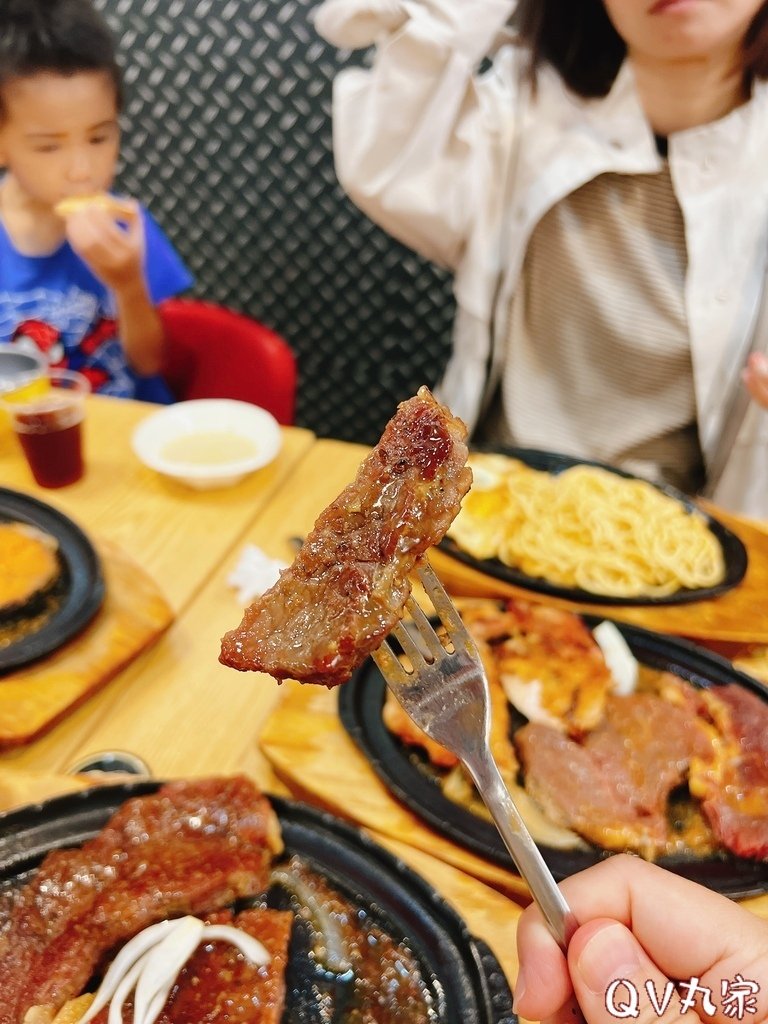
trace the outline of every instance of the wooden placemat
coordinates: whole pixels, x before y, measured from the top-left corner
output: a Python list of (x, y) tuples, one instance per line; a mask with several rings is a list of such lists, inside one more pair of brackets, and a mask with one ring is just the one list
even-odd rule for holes
[[(337, 693), (323, 688), (290, 682), (282, 684), (286, 692), (260, 735), (260, 746), (278, 777), (298, 798), (322, 806), (331, 812), (400, 842), (410, 845), (470, 874), (523, 905), (530, 903), (530, 893), (520, 877), (460, 847), (432, 830), (393, 797), (346, 732), (337, 714)], [(768, 899), (767, 895), (744, 901), (742, 905), (768, 920)]]
[(768, 602), (764, 599), (768, 589), (768, 531), (754, 523), (702, 502), (702, 506), (741, 539), (747, 549), (748, 566), (744, 581), (720, 597), (685, 604), (649, 606), (626, 606), (579, 604), (520, 588), (474, 569), (436, 548), (430, 549), (429, 558), (433, 567), (451, 593), (460, 596), (509, 596), (541, 601), (569, 610), (606, 617), (655, 631), (693, 638), (742, 644), (768, 643)]
[(106, 596), (103, 606), (92, 621), (81, 633), (48, 657), (0, 677), (0, 750), (15, 748), (39, 738), (101, 688), (166, 630), (174, 618), (173, 611), (153, 580), (112, 542), (93, 541), (101, 558), (106, 587)]

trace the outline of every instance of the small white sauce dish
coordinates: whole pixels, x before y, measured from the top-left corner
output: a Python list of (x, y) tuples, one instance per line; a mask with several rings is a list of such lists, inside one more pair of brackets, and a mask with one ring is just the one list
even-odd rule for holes
[(166, 476), (199, 490), (227, 487), (237, 483), (249, 474), (271, 462), (280, 451), (282, 440), (280, 428), (274, 417), (264, 409), (248, 403), (229, 399), (202, 399), (182, 402), (161, 408), (142, 421), (133, 432), (132, 446), (137, 457), (148, 467)]

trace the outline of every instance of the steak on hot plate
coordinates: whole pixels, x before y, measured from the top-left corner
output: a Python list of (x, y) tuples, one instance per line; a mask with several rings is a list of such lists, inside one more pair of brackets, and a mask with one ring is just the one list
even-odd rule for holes
[(605, 720), (579, 744), (549, 726), (527, 724), (514, 736), (525, 771), (525, 788), (557, 823), (572, 829), (596, 845), (613, 850), (632, 849), (652, 858), (663, 851), (670, 833), (665, 813), (670, 792), (685, 779), (693, 757), (712, 758), (710, 740), (689, 708), (677, 707), (653, 694), (642, 693), (627, 697), (608, 697)]
[(28, 1008), (45, 1004), (60, 1005), (80, 993), (106, 953), (147, 926), (164, 918), (207, 911), (259, 893), (266, 887), (273, 853), (281, 848), (278, 821), (269, 801), (244, 777), (168, 783), (155, 794), (132, 799), (123, 804), (97, 836), (79, 848), (52, 852), (45, 859), (31, 882), (19, 891), (0, 937), (0, 1024), (19, 1024)]
[(223, 636), (220, 662), (239, 670), (265, 671), (279, 680), (287, 678), (333, 686), (348, 680), (354, 670), (380, 645), (401, 616), (411, 588), (408, 576), (427, 549), (443, 537), (472, 481), (467, 465), (466, 427), (422, 387), (415, 397), (401, 404), (376, 446), (362, 464), (355, 479), (321, 515), (296, 558), (274, 586), (248, 608), (239, 627)]

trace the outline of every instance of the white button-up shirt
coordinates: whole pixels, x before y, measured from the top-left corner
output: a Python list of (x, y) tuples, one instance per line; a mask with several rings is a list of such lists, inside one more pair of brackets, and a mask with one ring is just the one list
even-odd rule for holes
[[(639, 100), (630, 64), (625, 62), (606, 98), (585, 99), (570, 91), (552, 67), (540, 68), (535, 91), (526, 85), (527, 53), (515, 45), (506, 26), (515, 6), (513, 0), (326, 0), (317, 11), (316, 26), (333, 44), (349, 48), (378, 43), (373, 69), (346, 69), (337, 76), (334, 92), (334, 145), (338, 177), (354, 202), (386, 230), (428, 258), (453, 270), (457, 305), (453, 354), (437, 393), (473, 427), (487, 395), (496, 384), (510, 305), (534, 226), (552, 206), (597, 175), (653, 173), (661, 167), (652, 132)], [(699, 431), (706, 460), (720, 435), (724, 400), (736, 386), (750, 340), (768, 264), (768, 82), (758, 81), (749, 101), (714, 123), (673, 134), (669, 140), (669, 166), (685, 224), (688, 265), (685, 288)], [(714, 499), (754, 517), (768, 517), (768, 413), (751, 407)], [(483, 58), (491, 53), (494, 64), (483, 76), (476, 73)]]

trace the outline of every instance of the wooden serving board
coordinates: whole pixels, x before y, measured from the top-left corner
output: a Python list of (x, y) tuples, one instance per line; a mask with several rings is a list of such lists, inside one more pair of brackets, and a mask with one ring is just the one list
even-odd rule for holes
[(6, 750), (30, 743), (41, 736), (110, 681), (115, 675), (161, 635), (173, 621), (173, 611), (152, 579), (112, 542), (94, 540), (95, 545), (100, 556), (106, 585), (105, 603), (90, 624), (79, 634), (48, 657), (0, 677), (0, 750)]
[[(324, 688), (290, 682), (282, 684), (286, 692), (260, 734), (260, 746), (277, 776), (294, 795), (385, 836), (425, 852), (475, 877), (522, 905), (527, 905), (531, 899), (528, 888), (520, 877), (462, 848), (432, 830), (391, 794), (346, 732), (337, 714), (337, 694)], [(768, 920), (768, 895), (743, 901), (742, 905)]]
[(702, 502), (702, 506), (740, 538), (747, 549), (748, 566), (744, 581), (720, 597), (684, 604), (621, 606), (572, 602), (527, 590), (497, 579), (470, 567), (436, 548), (430, 550), (428, 558), (450, 593), (460, 596), (509, 596), (542, 602), (573, 611), (601, 616), (652, 630), (691, 638), (727, 642), (737, 644), (768, 643), (768, 602), (764, 599), (768, 590), (768, 531), (759, 525)]

